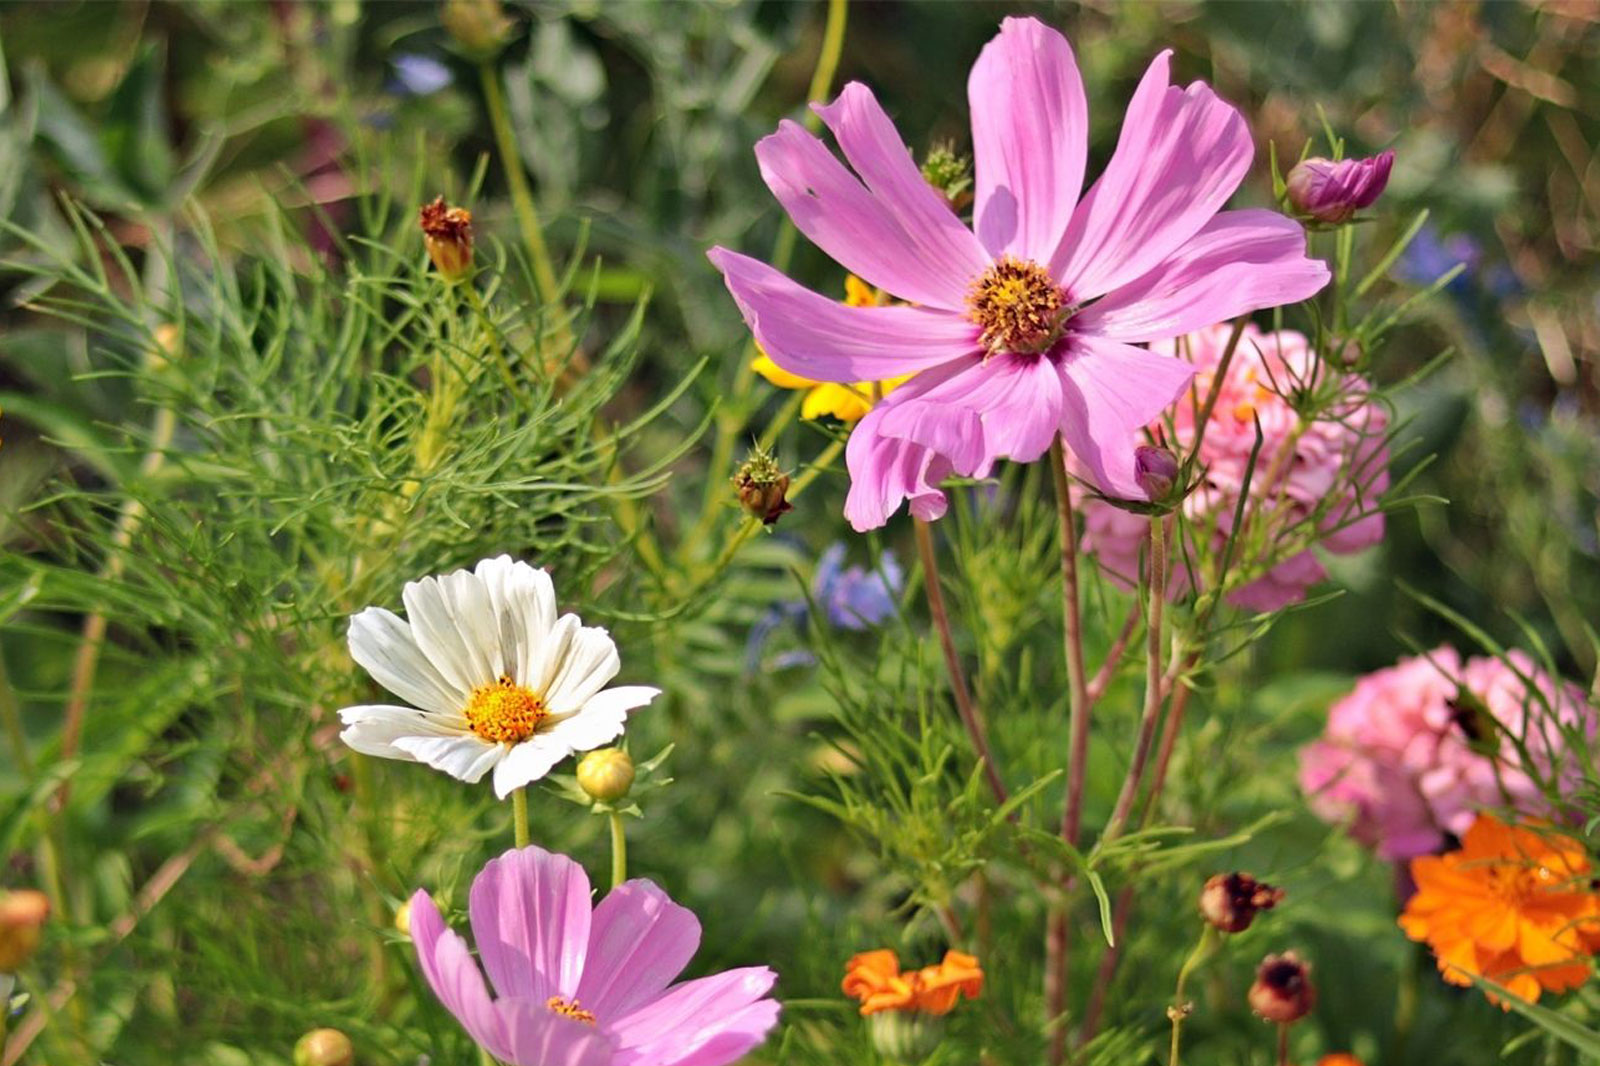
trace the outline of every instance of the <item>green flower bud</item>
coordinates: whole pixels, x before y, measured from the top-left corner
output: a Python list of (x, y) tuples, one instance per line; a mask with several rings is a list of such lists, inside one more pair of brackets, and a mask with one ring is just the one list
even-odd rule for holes
[(320, 1028), (306, 1033), (296, 1043), (293, 1056), (294, 1066), (352, 1066), (355, 1060), (353, 1046), (349, 1038), (339, 1030), (328, 1028)]
[(583, 791), (596, 800), (609, 803), (619, 800), (627, 795), (635, 779), (634, 763), (626, 752), (617, 748), (603, 748), (588, 752), (579, 762), (576, 773), (577, 780)]

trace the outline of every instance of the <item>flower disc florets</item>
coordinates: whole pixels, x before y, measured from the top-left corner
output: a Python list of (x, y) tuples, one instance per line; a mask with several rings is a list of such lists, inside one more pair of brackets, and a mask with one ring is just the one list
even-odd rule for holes
[(980, 343), (988, 353), (1010, 352), (1020, 354), (1034, 354), (1046, 351), (1059, 339), (1066, 316), (1064, 294), (1045, 268), (1032, 261), (1002, 255), (972, 286), (967, 299), (971, 317), (982, 329)]
[(517, 744), (526, 740), (536, 732), (539, 724), (548, 715), (542, 703), (529, 689), (515, 683), (507, 676), (502, 676), (497, 682), (475, 688), (463, 713), (472, 731), (485, 740), (495, 743)]

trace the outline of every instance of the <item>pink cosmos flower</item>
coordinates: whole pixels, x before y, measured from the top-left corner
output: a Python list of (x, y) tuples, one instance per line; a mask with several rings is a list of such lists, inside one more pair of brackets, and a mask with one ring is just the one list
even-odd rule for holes
[(948, 502), (938, 485), (949, 475), (986, 477), (996, 460), (1036, 461), (1058, 434), (1109, 494), (1137, 497), (1133, 453), (1138, 432), (1172, 401), (1192, 374), (1188, 365), (1139, 346), (1255, 310), (1305, 299), (1323, 287), (1329, 275), (1322, 263), (1306, 258), (1303, 228), (1272, 211), (1221, 209), (1249, 170), (1254, 150), (1245, 119), (1204, 84), (1170, 85), (1170, 51), (1155, 57), (1131, 99), (1116, 150), (1098, 181), (1080, 198), (1087, 156), (1088, 106), (1072, 50), (1063, 36), (1033, 18), (1008, 18), (977, 60), (967, 80), (976, 171), (973, 230), (921, 176), (908, 149), (868, 87), (851, 82), (829, 106), (813, 106), (837, 140), (854, 173), (800, 125), (786, 121), (755, 148), (762, 175), (799, 230), (851, 272), (913, 306), (847, 307), (802, 287), (763, 263), (720, 247), (710, 253), (760, 345), (785, 370), (819, 381), (860, 382), (917, 373), (857, 424), (845, 452), (852, 482), (844, 513), (858, 531), (882, 525), (904, 499), (922, 520), (942, 516)]
[(572, 859), (532, 846), (509, 851), (488, 863), (472, 882), (468, 911), (480, 959), (497, 994), (493, 997), (463, 938), (447, 928), (431, 896), (421, 889), (411, 899), (410, 928), (423, 972), (439, 998), (479, 1045), (510, 1066), (726, 1066), (759, 1044), (776, 1023), (780, 1004), (766, 996), (777, 975), (766, 967), (743, 968), (671, 985), (698, 948), (701, 927), (695, 917), (648, 880), (632, 880), (611, 891), (597, 907), (591, 903), (589, 880)]
[[(1260, 422), (1263, 442), (1247, 487), (1246, 528), (1266, 519), (1276, 531), (1299, 525), (1320, 509), (1321, 547), (1339, 554), (1354, 553), (1381, 541), (1385, 522), (1376, 502), (1387, 488), (1386, 409), (1371, 400), (1367, 384), (1356, 376), (1340, 376), (1340, 398), (1318, 420), (1306, 421), (1286, 398), (1293, 390), (1327, 383), (1327, 366), (1319, 362), (1304, 335), (1294, 331), (1264, 332), (1251, 325), (1245, 326), (1201, 445), (1202, 481), (1182, 504), (1192, 528), (1209, 537), (1219, 551), (1230, 535)], [(1095, 553), (1104, 571), (1119, 584), (1130, 587), (1139, 578), (1140, 554), (1148, 535), (1148, 519), (1081, 494), (1085, 548)], [(1198, 414), (1226, 349), (1231, 327), (1224, 323), (1151, 347), (1187, 358), (1197, 370), (1196, 387), (1179, 400), (1171, 415), (1174, 443), (1186, 453), (1192, 448)], [(1229, 593), (1228, 602), (1254, 611), (1274, 610), (1302, 599), (1307, 589), (1328, 576), (1315, 553), (1306, 549), (1280, 561), (1263, 575)], [(1168, 587), (1174, 598), (1190, 591), (1190, 575), (1181, 563), (1173, 567)], [(1235, 569), (1255, 562), (1246, 554), (1233, 559)]]
[[(1442, 647), (1423, 657), (1410, 658), (1359, 679), (1354, 690), (1331, 707), (1325, 736), (1300, 751), (1300, 781), (1314, 811), (1330, 823), (1350, 822), (1352, 834), (1386, 859), (1401, 860), (1438, 851), (1445, 843), (1445, 834), (1463, 835), (1481, 809), (1508, 806), (1529, 816), (1549, 816), (1548, 802), (1527, 770), (1555, 780), (1564, 795), (1581, 785), (1583, 769), (1565, 754), (1564, 728), (1592, 738), (1596, 732), (1595, 716), (1578, 687), (1550, 679), (1520, 650), (1505, 659), (1474, 657), (1463, 662), (1453, 648)], [(1527, 762), (1513, 740), (1525, 737)]]
[(1287, 194), (1291, 205), (1302, 214), (1326, 223), (1341, 223), (1350, 219), (1358, 209), (1363, 209), (1375, 203), (1386, 187), (1396, 154), (1389, 149), (1375, 157), (1334, 161), (1319, 157), (1309, 158), (1297, 164), (1286, 177)]

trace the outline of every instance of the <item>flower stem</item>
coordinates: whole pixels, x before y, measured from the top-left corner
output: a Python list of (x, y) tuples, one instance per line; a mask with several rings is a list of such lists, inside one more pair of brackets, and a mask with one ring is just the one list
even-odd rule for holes
[(1199, 966), (1209, 959), (1219, 945), (1220, 938), (1216, 929), (1208, 923), (1203, 925), (1200, 939), (1181, 967), (1177, 977), (1173, 1003), (1167, 1011), (1171, 1024), (1171, 1033), (1169, 1066), (1180, 1066), (1180, 1044), (1182, 1023), (1189, 1015), (1191, 1008), (1184, 998), (1185, 987), (1190, 974)]
[(501, 87), (498, 72), (492, 62), (483, 62), (479, 69), (488, 117), (507, 182), (521, 236), (529, 254), (539, 297), (546, 305), (554, 305), (559, 295), (559, 284), (543, 234), (537, 210), (530, 190)]
[(1248, 322), (1247, 317), (1240, 317), (1234, 324), (1217, 367), (1213, 373), (1207, 396), (1195, 421), (1195, 436), (1185, 466), (1192, 466), (1198, 459), (1208, 423), (1217, 403), (1244, 329)]
[(529, 846), (531, 841), (530, 836), (529, 821), (526, 790), (526, 786), (513, 790), (511, 798), (512, 802), (514, 845), (519, 849)]
[(1279, 1023), (1277, 1037), (1277, 1056), (1276, 1060), (1277, 1066), (1290, 1066), (1289, 1059), (1289, 1037), (1290, 1027), (1289, 1023)]
[(954, 641), (940, 581), (935, 544), (929, 524), (921, 519), (914, 519), (915, 536), (923, 570), (925, 590), (931, 617), (938, 635), (958, 710), (997, 802), (1003, 804), (1008, 800), (1008, 792), (999, 773), (989, 746), (980, 712), (973, 701)]
[(1167, 553), (1165, 535), (1166, 515), (1151, 516), (1149, 524), (1148, 597), (1146, 631), (1146, 690), (1135, 750), (1111, 818), (1101, 841), (1107, 843), (1120, 834), (1127, 821), (1144, 775), (1164, 698), (1162, 662), (1162, 624), (1166, 593)]
[(612, 860), (611, 887), (615, 889), (627, 880), (627, 849), (625, 831), (622, 813), (612, 810), (609, 814)]

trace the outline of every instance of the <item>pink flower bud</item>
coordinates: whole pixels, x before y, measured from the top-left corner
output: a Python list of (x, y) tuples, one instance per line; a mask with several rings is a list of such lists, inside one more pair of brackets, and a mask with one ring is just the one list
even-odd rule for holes
[(1288, 174), (1286, 184), (1289, 203), (1297, 213), (1324, 223), (1341, 223), (1349, 220), (1357, 210), (1371, 206), (1385, 189), (1394, 162), (1394, 151), (1388, 150), (1375, 157), (1334, 162), (1320, 157), (1309, 158), (1296, 165)]
[(1135, 480), (1151, 502), (1159, 502), (1169, 494), (1180, 473), (1179, 462), (1172, 452), (1164, 448), (1142, 444), (1135, 449)]

